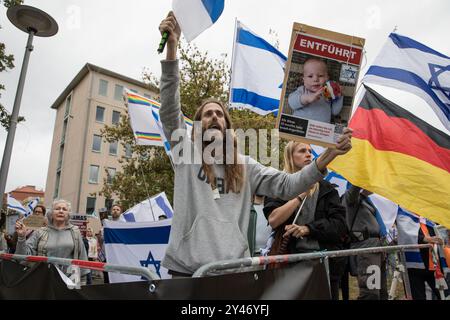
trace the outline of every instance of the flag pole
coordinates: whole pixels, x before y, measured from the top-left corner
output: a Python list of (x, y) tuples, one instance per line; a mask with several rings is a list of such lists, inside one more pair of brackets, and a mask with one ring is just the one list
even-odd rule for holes
[(230, 86), (229, 84), (230, 91), (229, 98), (228, 109), (230, 109), (233, 98), (233, 94), (232, 90), (233, 86), (233, 79), (234, 75), (233, 74), (235, 59), (235, 50), (237, 33), (238, 23), (237, 17), (235, 17), (235, 26), (233, 40), (232, 56), (231, 63), (231, 69)]
[(141, 169), (142, 178), (143, 180), (147, 195), (152, 216), (153, 216), (154, 221), (156, 221), (152, 206), (149, 193), (146, 182), (145, 177), (143, 170), (142, 165), (140, 165)]

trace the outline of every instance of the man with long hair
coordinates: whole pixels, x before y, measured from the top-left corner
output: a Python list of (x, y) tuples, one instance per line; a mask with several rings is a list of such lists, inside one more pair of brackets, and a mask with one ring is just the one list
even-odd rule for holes
[(177, 55), (177, 47), (181, 30), (172, 12), (162, 21), (159, 28), (161, 33), (168, 31), (166, 59), (161, 61), (162, 73), (160, 86), (161, 94), (160, 116), (166, 138), (170, 141), (174, 162), (175, 179), (174, 188), (174, 213), (169, 242), (162, 264), (174, 276), (190, 276), (202, 265), (215, 261), (249, 257), (250, 253), (247, 239), (252, 195), (256, 194), (282, 198), (288, 200), (309, 189), (311, 185), (322, 179), (326, 173), (326, 165), (339, 155), (347, 153), (351, 148), (351, 130), (347, 128), (339, 139), (336, 148), (326, 150), (318, 159), (295, 174), (290, 174), (262, 165), (252, 158), (239, 154), (236, 147), (236, 138), (232, 131), (231, 119), (224, 105), (219, 100), (207, 100), (200, 105), (194, 120), (201, 124), (200, 129), (194, 125), (194, 131), (189, 139), (180, 105), (179, 82), (179, 73)]

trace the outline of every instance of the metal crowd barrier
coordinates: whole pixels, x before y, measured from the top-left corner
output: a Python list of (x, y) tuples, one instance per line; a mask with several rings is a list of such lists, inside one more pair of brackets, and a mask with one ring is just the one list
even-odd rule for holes
[[(307, 260), (320, 259), (350, 256), (362, 254), (390, 252), (400, 251), (400, 263), (406, 267), (405, 250), (415, 249), (432, 248), (433, 244), (415, 244), (413, 245), (402, 245), (343, 250), (331, 251), (322, 251), (311, 253), (293, 254), (269, 256), (250, 257), (246, 258), (219, 261), (207, 264), (201, 267), (193, 274), (193, 278), (205, 277), (208, 273), (220, 271), (250, 267), (265, 266), (271, 264), (285, 264), (294, 263)], [(155, 280), (160, 280), (160, 278), (155, 272), (143, 267), (135, 267), (111, 264), (99, 262), (51, 257), (10, 254), (0, 252), (0, 260), (6, 260), (24, 262), (44, 262), (50, 264), (68, 266), (76, 266), (80, 268), (109, 272), (114, 272), (139, 276), (143, 277), (151, 283), (149, 289), (151, 292), (155, 292), (156, 286), (152, 282)], [(406, 292), (406, 298), (411, 300), (411, 294), (408, 275), (406, 271), (404, 277)]]
[[(230, 260), (219, 261), (207, 264), (201, 267), (194, 273), (193, 277), (205, 277), (208, 273), (213, 272), (221, 271), (229, 269), (236, 269), (250, 267), (263, 266), (276, 263), (283, 264), (294, 263), (307, 260), (341, 257), (373, 253), (393, 252), (400, 251), (400, 261), (402, 265), (406, 267), (405, 250), (414, 249), (432, 248), (433, 244), (414, 244), (412, 245), (406, 245), (388, 246), (367, 248), (330, 251), (322, 251), (311, 253), (305, 253), (281, 255), (252, 257)], [(406, 293), (406, 299), (412, 299), (408, 274), (406, 271), (404, 274), (404, 278)]]
[(219, 261), (207, 264), (201, 267), (194, 273), (193, 277), (204, 277), (209, 272), (255, 266), (259, 266), (277, 263), (293, 263), (306, 260), (319, 259), (327, 257), (329, 258), (349, 256), (361, 254), (376, 253), (398, 251), (404, 253), (404, 250), (413, 249), (432, 248), (431, 244), (420, 244), (415, 245), (406, 245), (388, 246), (357, 249), (330, 251), (322, 251), (311, 253), (288, 254), (284, 255), (266, 256), (252, 257), (230, 260)]
[[(135, 267), (111, 264), (100, 262), (82, 260), (51, 257), (22, 255), (14, 254), (0, 253), (0, 259), (4, 260), (24, 262), (42, 262), (50, 264), (68, 266), (76, 266), (80, 268), (109, 272), (113, 272), (134, 275), (143, 277), (150, 282), (154, 280), (159, 280), (160, 278), (155, 272), (143, 267)], [(150, 289), (152, 292), (153, 283)]]

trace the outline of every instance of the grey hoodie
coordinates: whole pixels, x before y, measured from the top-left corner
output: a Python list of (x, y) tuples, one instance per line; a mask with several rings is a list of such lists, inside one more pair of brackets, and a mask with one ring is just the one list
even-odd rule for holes
[[(220, 192), (220, 199), (215, 199), (210, 185), (206, 179), (200, 164), (187, 164), (183, 163), (175, 164), (174, 213), (168, 247), (162, 265), (168, 269), (183, 273), (192, 274), (200, 267), (205, 264), (221, 260), (236, 259), (250, 256), (247, 237), (251, 203), (253, 194), (264, 195), (288, 200), (307, 190), (310, 186), (324, 177), (314, 162), (295, 174), (291, 175), (262, 165), (246, 156), (245, 173), (245, 179), (240, 193), (225, 193), (224, 176), (224, 165), (214, 165), (213, 169), (217, 178), (216, 183)], [(173, 130), (186, 127), (181, 112), (179, 92), (179, 76), (178, 61), (170, 61), (162, 60), (161, 91), (161, 104), (160, 115), (165, 135), (169, 141)], [(176, 143), (171, 143), (172, 149)]]

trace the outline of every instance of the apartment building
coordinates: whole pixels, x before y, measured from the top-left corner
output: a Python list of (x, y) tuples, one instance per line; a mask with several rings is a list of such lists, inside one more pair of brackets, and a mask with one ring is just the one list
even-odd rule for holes
[(122, 155), (131, 157), (131, 147), (124, 147), (117, 142), (109, 143), (102, 141), (101, 130), (105, 125), (114, 125), (120, 122), (121, 117), (126, 111), (122, 95), (123, 89), (127, 88), (139, 94), (153, 99), (157, 99), (158, 89), (144, 83), (94, 65), (87, 63), (80, 71), (51, 106), (57, 113), (55, 123), (48, 171), (45, 192), (45, 205), (49, 207), (55, 198), (62, 198), (72, 202), (72, 212), (83, 213), (92, 213), (102, 207), (110, 208), (115, 199), (108, 199), (94, 194), (102, 189), (105, 178), (110, 181), (117, 172), (121, 170), (119, 160)]

